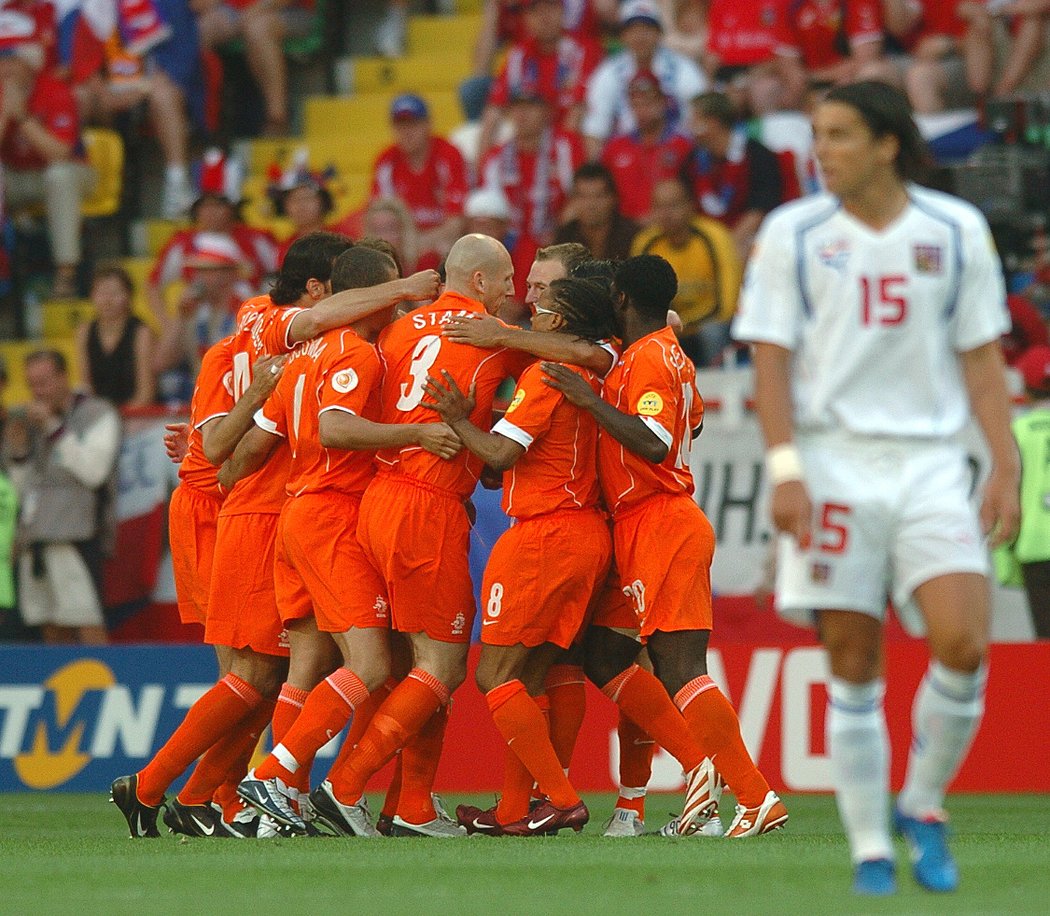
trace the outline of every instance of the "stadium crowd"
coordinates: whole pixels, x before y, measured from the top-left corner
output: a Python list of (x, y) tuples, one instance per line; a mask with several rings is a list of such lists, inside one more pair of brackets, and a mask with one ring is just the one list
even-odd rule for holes
[[(694, 500), (688, 452), (704, 421), (695, 372), (746, 359), (765, 331), (753, 323), (740, 342), (730, 336), (746, 269), (767, 216), (783, 204), (822, 193), (826, 183), (808, 119), (846, 86), (891, 86), (933, 130), (938, 113), (974, 109), (982, 118), (963, 140), (967, 152), (1005, 144), (1050, 145), (1049, 96), (1021, 95), (1042, 72), (1049, 4), (1036, 0), (485, 0), (469, 75), (458, 89), (464, 124), (443, 137), (429, 93), (405, 86), (384, 109), (393, 141), (373, 159), (367, 193), (348, 207), (338, 167), (318, 168), (308, 135), (251, 169), (231, 141), (223, 68), (236, 48), (251, 80), (250, 131), (259, 144), (289, 136), (296, 119), (287, 43), (316, 34), (329, 4), (251, 0), (3, 1), (0, 5), (0, 123), (5, 239), (42, 217), (50, 253), (50, 301), (90, 298), (67, 355), (48, 343), (33, 348), (20, 367), (31, 402), (3, 414), (3, 497), (20, 551), (0, 589), (47, 641), (105, 642), (106, 626), (97, 586), (99, 562), (110, 542), (120, 409), (189, 408), (189, 425), (174, 424), (168, 441), (182, 481), (171, 499), (169, 531), (181, 620), (203, 625), (221, 676), (146, 767), (113, 783), (113, 797), (134, 837), (157, 837), (157, 820), (188, 836), (345, 835), (532, 836), (585, 826), (589, 813), (568, 779), (587, 677), (620, 707), (620, 797), (606, 836), (640, 836), (654, 746), (663, 746), (681, 765), (686, 787), (681, 811), (660, 833), (749, 838), (784, 826), (789, 814), (745, 749), (735, 711), (707, 673), (714, 532)], [(508, 749), (499, 804), (446, 813), (432, 791), (452, 694), (464, 681), (475, 606), (467, 562), (472, 493), (485, 468), (502, 473), (503, 509), (516, 523), (493, 550), (482, 586), (481, 655), (475, 678)], [(102, 178), (87, 131), (112, 128), (155, 144), (162, 170), (159, 199), (135, 204), (168, 223), (146, 274), (84, 257), (84, 207)], [(1017, 369), (1018, 391), (1038, 406), (1050, 395), (1050, 280), (1044, 202), (1008, 275), (1010, 323), (980, 325)], [(967, 747), (982, 687), (979, 657), (930, 670), (968, 711), (946, 764), (919, 759), (908, 795), (925, 814)], [(404, 58), (410, 3), (391, 0), (380, 15), (374, 49), (390, 60)], [(1013, 556), (1044, 637), (1047, 558), (1024, 548)], [(370, 777), (396, 756), (398, 773), (376, 820), (363, 796)], [(320, 787), (309, 782), (317, 749), (350, 724), (339, 758)], [(877, 703), (875, 680), (841, 678), (839, 705)], [(800, 481), (790, 448), (769, 466), (776, 485)], [(264, 727), (271, 726), (274, 751), (251, 772), (247, 765)], [(942, 274), (941, 248), (914, 252), (920, 274)], [(727, 827), (717, 809), (725, 784), (738, 803)], [(916, 704), (933, 721), (944, 712), (925, 690)], [(890, 886), (884, 870), (857, 886), (866, 894)], [(905, 306), (884, 284), (875, 309)], [(197, 760), (189, 782), (169, 801), (166, 790)], [(17, 300), (22, 266), (10, 248), (8, 262)], [(928, 885), (953, 883), (942, 858)], [(362, 125), (345, 124), (340, 142), (351, 148)], [(428, 11), (452, 15), (457, 4), (441, 0)], [(517, 380), (505, 404), (496, 396), (507, 379)]]

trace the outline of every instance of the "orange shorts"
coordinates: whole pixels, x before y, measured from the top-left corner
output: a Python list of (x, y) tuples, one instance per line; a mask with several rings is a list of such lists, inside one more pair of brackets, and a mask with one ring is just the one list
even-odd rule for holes
[(173, 491), (169, 504), (168, 515), (169, 541), (180, 620), (184, 623), (205, 624), (216, 535), (217, 519), (221, 503), (219, 498), (182, 483)]
[(382, 581), (363, 553), (356, 535), (360, 502), (358, 496), (328, 490), (288, 499), (281, 513), (275, 549), (274, 581), (277, 604), (283, 622), (315, 614), (319, 631), (341, 633), (355, 627), (364, 628), (389, 627), (388, 605)]
[(453, 643), (469, 643), (475, 608), (468, 558), (470, 526), (463, 502), (452, 493), (403, 475), (385, 474), (374, 479), (362, 497), (357, 533), (365, 555), (384, 583), (391, 610), (391, 627), (403, 633), (423, 633), (435, 640)]
[(615, 518), (613, 528), (614, 551), (622, 585), (633, 601), (639, 628), (643, 639), (656, 631), (711, 630), (713, 622), (710, 577), (710, 570), (715, 544), (713, 527), (690, 496), (661, 495), (649, 499)]
[(494, 545), (485, 571), (481, 595), (483, 604), (481, 639), (483, 644), (499, 646), (523, 645), (533, 647), (549, 642), (566, 649), (572, 644), (584, 623), (596, 589), (605, 577), (611, 558), (611, 540), (606, 520), (596, 509), (557, 512), (515, 523)]
[(638, 619), (632, 601), (623, 590), (618, 569), (614, 560), (604, 581), (600, 586), (594, 602), (592, 615), (588, 623), (590, 625), (622, 630), (638, 630)]
[(260, 653), (281, 656), (288, 656), (288, 640), (277, 610), (274, 589), (274, 547), (279, 515), (267, 513), (219, 515), (205, 634), (205, 643), (241, 648), (250, 648)]

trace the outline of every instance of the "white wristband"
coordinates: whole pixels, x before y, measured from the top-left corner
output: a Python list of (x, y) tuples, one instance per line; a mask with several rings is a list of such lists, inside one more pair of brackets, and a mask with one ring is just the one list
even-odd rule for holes
[(803, 479), (803, 470), (799, 451), (793, 443), (784, 443), (771, 448), (766, 452), (765, 459), (766, 471), (772, 485), (776, 486), (782, 483)]

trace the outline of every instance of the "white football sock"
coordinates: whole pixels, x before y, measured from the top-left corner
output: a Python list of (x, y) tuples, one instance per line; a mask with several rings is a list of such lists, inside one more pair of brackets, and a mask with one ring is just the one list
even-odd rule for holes
[(883, 708), (885, 685), (882, 679), (859, 685), (832, 677), (829, 687), (829, 706), (826, 731), (838, 809), (847, 835), (853, 862), (894, 857), (889, 830), (888, 804), (889, 786), (889, 744)]
[(953, 670), (933, 659), (914, 700), (912, 716), (913, 737), (904, 787), (898, 797), (898, 806), (902, 813), (912, 817), (937, 816), (941, 814), (947, 785), (955, 775), (971, 744), (982, 717), (987, 670), (985, 665), (970, 673)]

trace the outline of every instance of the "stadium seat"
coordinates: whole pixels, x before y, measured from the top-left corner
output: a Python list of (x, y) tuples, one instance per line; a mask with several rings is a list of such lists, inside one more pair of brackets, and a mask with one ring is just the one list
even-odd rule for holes
[(29, 353), (42, 348), (59, 350), (67, 359), (71, 379), (77, 380), (81, 377), (73, 338), (71, 334), (66, 336), (33, 340), (8, 341), (0, 342), (0, 354), (8, 367), (9, 382), (4, 399), (7, 405), (16, 405), (28, 402), (30, 395), (25, 383), (23, 368), (24, 359)]
[(124, 145), (121, 136), (115, 131), (98, 128), (84, 128), (83, 139), (88, 161), (96, 173), (96, 184), (94, 190), (82, 203), (81, 212), (86, 217), (103, 217), (112, 216), (120, 210), (123, 185), (124, 157)]
[(451, 16), (416, 16), (409, 19), (407, 41), (409, 56), (426, 55), (440, 58), (441, 67), (455, 61), (470, 64), (477, 35), (481, 25), (481, 16), (460, 15)]
[[(305, 103), (305, 135), (309, 137), (335, 136), (346, 145), (347, 131), (351, 130), (355, 136), (363, 131), (375, 132), (384, 131), (389, 135), (389, 110), (392, 100), (399, 93), (387, 90), (348, 97), (311, 97)], [(457, 93), (451, 90), (443, 92), (421, 92), (430, 109), (434, 129), (438, 134), (446, 135), (464, 120)], [(405, 86), (402, 91), (412, 91), (415, 87)]]
[(94, 308), (90, 300), (71, 299), (45, 301), (42, 305), (43, 316), (42, 325), (44, 338), (65, 338), (73, 335), (77, 327), (86, 320), (90, 320), (94, 315)]
[(413, 53), (397, 59), (389, 59), (378, 57), (359, 57), (352, 60), (352, 86), (355, 93), (363, 93), (387, 91), (415, 91), (424, 95), (436, 91), (456, 91), (461, 82), (470, 75), (471, 67), (470, 51), (439, 57), (432, 51)]

